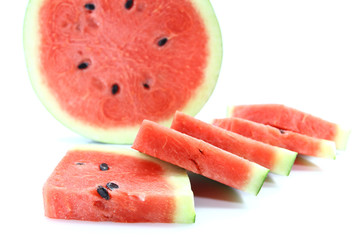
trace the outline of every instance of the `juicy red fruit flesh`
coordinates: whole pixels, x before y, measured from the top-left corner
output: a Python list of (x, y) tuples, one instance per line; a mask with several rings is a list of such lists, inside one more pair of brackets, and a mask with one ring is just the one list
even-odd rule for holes
[[(163, 176), (164, 170), (159, 164), (130, 156), (103, 152), (79, 151), (70, 151), (59, 164), (44, 186), (45, 215), (51, 218), (70, 219), (96, 221), (137, 222), (172, 222), (175, 209), (175, 201), (171, 193), (171, 188)], [(109, 167), (107, 171), (102, 171), (99, 167), (105, 161)], [(79, 158), (83, 164), (79, 165)]]
[(207, 36), (202, 20), (190, 1), (181, 1), (157, 0), (147, 1), (143, 0), (131, 1), (121, 0), (117, 1), (95, 0), (90, 2), (81, 0), (45, 0), (43, 6), (40, 10), (41, 31), (41, 62), (46, 84), (63, 109), (74, 117), (95, 126), (106, 127), (113, 127), (140, 124), (144, 118), (155, 121), (164, 120), (172, 116), (176, 110), (183, 108), (197, 88), (203, 81), (203, 71), (206, 66), (207, 48)]

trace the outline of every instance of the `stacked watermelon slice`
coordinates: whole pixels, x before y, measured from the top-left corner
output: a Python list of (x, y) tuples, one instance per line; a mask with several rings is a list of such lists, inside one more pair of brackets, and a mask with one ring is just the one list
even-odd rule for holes
[[(230, 113), (231, 118), (215, 119), (212, 124), (206, 123), (180, 112), (176, 113), (170, 129), (147, 120), (143, 122), (132, 147), (137, 150), (144, 153), (179, 166), (188, 170), (194, 172), (236, 188), (256, 195), (260, 190), (267, 175), (268, 171), (282, 175), (289, 175), (291, 169), (298, 154), (324, 158), (335, 159), (336, 155), (336, 148), (344, 150), (349, 136), (349, 131), (336, 124), (321, 119), (289, 107), (269, 104), (263, 105), (235, 106)], [(249, 119), (256, 118), (258, 122), (241, 118), (244, 114)], [(269, 125), (260, 123), (260, 121), (273, 124)], [(288, 119), (292, 120), (291, 124)]]

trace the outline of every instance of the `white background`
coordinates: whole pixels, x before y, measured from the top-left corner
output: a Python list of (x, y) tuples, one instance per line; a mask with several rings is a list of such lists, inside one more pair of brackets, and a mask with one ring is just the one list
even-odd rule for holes
[(283, 103), (332, 121), (353, 127), (348, 149), (344, 152), (339, 152), (336, 160), (310, 158), (297, 161), (289, 177), (270, 174), (258, 196), (255, 197), (203, 178), (192, 177), (197, 215), (196, 223), (191, 225), (95, 223), (46, 219), (43, 213), (42, 186), (67, 149), (77, 143), (89, 142), (61, 125), (44, 108), (32, 90), (25, 68), (22, 45), (22, 26), (27, 0), (11, 1), (2, 1), (0, 19), (0, 90), (1, 182), (0, 199), (0, 239), (54, 239), (84, 237), (81, 239), (117, 239), (164, 238), (168, 239), (223, 236), (233, 239), (298, 239), (302, 238), (311, 239), (360, 239), (359, 226), (360, 207), (359, 186), (359, 121), (360, 37), (360, 2), (345, 0), (262, 0), (212, 0), (223, 33), (224, 56), (221, 74), (214, 94), (197, 117), (207, 122), (216, 117), (224, 117), (227, 105), (259, 103)]

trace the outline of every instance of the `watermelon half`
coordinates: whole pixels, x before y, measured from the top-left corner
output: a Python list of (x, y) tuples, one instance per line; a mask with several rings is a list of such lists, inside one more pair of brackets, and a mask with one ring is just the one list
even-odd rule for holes
[(45, 215), (51, 218), (96, 221), (131, 222), (162, 222), (193, 223), (195, 219), (194, 201), (189, 179), (184, 170), (172, 165), (130, 149), (123, 149), (94, 145), (86, 145), (77, 147), (69, 151), (56, 168), (46, 182), (43, 188)]
[(216, 84), (222, 60), (222, 45), (220, 29), (214, 12), (208, 0), (185, 0), (179, 1), (157, 0), (120, 0), (116, 1), (98, 0), (29, 0), (24, 26), (24, 45), (29, 75), (34, 89), (43, 104), (58, 120), (71, 129), (93, 140), (110, 143), (132, 143), (143, 119), (147, 119), (169, 126), (177, 109), (191, 115), (195, 115), (208, 100)]

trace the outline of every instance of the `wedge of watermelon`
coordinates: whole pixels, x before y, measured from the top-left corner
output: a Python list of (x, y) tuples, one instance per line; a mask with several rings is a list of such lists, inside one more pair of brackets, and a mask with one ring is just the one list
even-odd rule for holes
[(336, 154), (335, 143), (331, 141), (311, 137), (293, 132), (280, 129), (270, 126), (239, 118), (226, 118), (224, 119), (215, 119), (213, 122), (214, 125), (228, 130), (244, 136), (269, 144), (294, 151), (300, 154), (308, 155), (312, 156), (332, 159), (336, 159)]
[(214, 12), (208, 0), (191, 0), (177, 1), (155, 0), (120, 0), (116, 1), (100, 0), (87, 1), (81, 0), (30, 0), (27, 10), (24, 26), (24, 45), (29, 75), (34, 89), (43, 104), (58, 120), (71, 129), (93, 140), (111, 143), (132, 143), (143, 119), (149, 119), (170, 126), (175, 110), (180, 110), (194, 116), (203, 106), (211, 94), (216, 84), (222, 59), (222, 44), (219, 26)]
[(153, 156), (181, 167), (193, 172), (204, 176), (249, 193), (257, 195), (269, 171), (269, 170), (257, 164), (223, 150), (205, 142), (174, 130), (162, 126), (150, 121), (144, 120), (132, 147), (133, 148), (148, 155)]
[(130, 149), (123, 149), (92, 145), (78, 147), (68, 152), (48, 179), (43, 188), (45, 215), (50, 218), (95, 221), (134, 222), (165, 222), (190, 223), (194, 222), (195, 216), (193, 197), (188, 177), (185, 171), (177, 167), (142, 154)]
[(286, 106), (278, 104), (260, 104), (258, 105), (243, 105), (230, 107), (229, 114), (232, 117), (238, 117), (261, 123), (273, 126), (282, 129), (304, 134), (312, 137), (324, 139), (336, 142), (336, 148), (343, 151), (346, 147), (350, 132), (350, 131), (337, 124), (329, 122), (314, 116)]
[(171, 128), (178, 131), (196, 138), (200, 139), (220, 148), (261, 165), (271, 170), (271, 172), (283, 175), (289, 175), (290, 172), (297, 155), (297, 153), (289, 150), (277, 147), (239, 135), (221, 128), (201, 121), (195, 118), (180, 112), (177, 112), (172, 123)]

